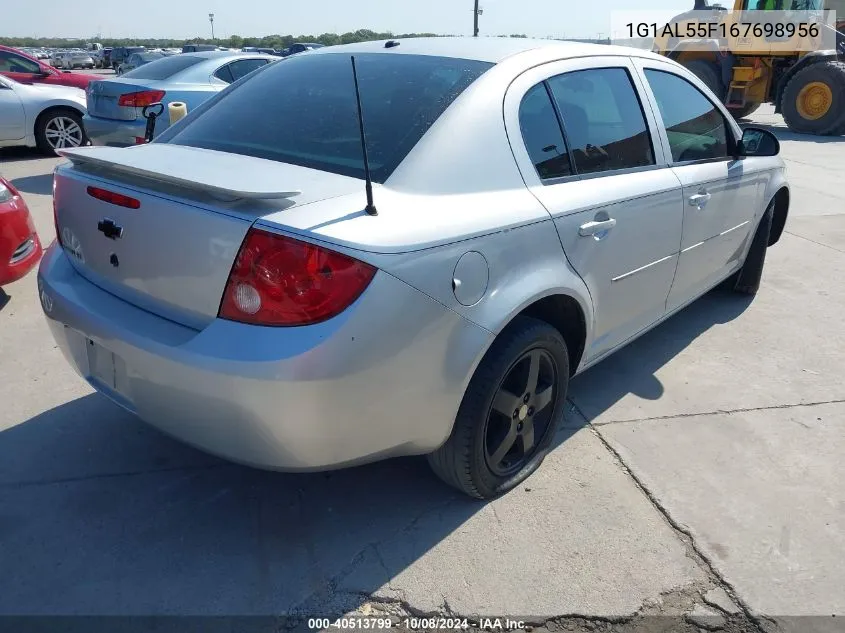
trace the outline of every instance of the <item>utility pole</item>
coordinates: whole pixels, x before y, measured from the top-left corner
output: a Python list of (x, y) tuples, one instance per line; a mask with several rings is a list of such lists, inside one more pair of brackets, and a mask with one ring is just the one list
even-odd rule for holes
[(211, 31), (212, 41), (215, 41), (214, 30), (214, 13), (210, 13), (208, 14), (211, 27)]
[(479, 28), (478, 25), (478, 19), (480, 14), (479, 5), (479, 0), (474, 0), (474, 20), (473, 37), (478, 37)]

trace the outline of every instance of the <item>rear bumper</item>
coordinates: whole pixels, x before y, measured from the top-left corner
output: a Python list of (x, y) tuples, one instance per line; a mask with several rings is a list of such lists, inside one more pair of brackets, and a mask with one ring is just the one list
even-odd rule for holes
[(93, 145), (121, 147), (135, 146), (137, 137), (145, 136), (146, 121), (142, 119), (133, 121), (124, 121), (100, 118), (89, 115), (85, 115), (82, 120), (86, 132)]
[(256, 327), (218, 319), (199, 332), (152, 315), (101, 290), (76, 273), (61, 248), (53, 245), (43, 257), (38, 278), (39, 292), (52, 334), (68, 361), (94, 388), (162, 431), (195, 446), (234, 461), (263, 468), (302, 471), (341, 467), (388, 457), (431, 452), (448, 437), (465, 387), (492, 335), (386, 273), (380, 272), (359, 300), (340, 316), (319, 325), (296, 328)]

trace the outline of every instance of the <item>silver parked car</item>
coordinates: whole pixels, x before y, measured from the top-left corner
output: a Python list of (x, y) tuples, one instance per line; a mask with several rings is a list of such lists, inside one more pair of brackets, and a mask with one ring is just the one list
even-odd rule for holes
[(116, 71), (117, 75), (123, 75), (139, 67), (165, 57), (167, 56), (160, 51), (145, 51), (143, 52), (130, 54), (124, 62), (119, 65)]
[(143, 142), (146, 124), (141, 112), (145, 105), (160, 102), (165, 106), (164, 116), (157, 118), (155, 133), (160, 135), (169, 125), (166, 107), (172, 102), (185, 102), (189, 112), (236, 80), (278, 58), (262, 54), (248, 54), (213, 51), (166, 56), (147, 63), (116, 78), (111, 78), (91, 83), (87, 89), (88, 114), (85, 118), (85, 127), (93, 144), (125, 147)]
[[(683, 67), (649, 52), (608, 46), (515, 39), (437, 38), (328, 47), (266, 66), (207, 101), (152, 143), (128, 150), (98, 147), (69, 150), (54, 175), (57, 236), (41, 263), (37, 284), (52, 334), (72, 366), (97, 390), (161, 430), (202, 449), (242, 463), (270, 469), (319, 471), (400, 455), (428, 454), (433, 469), (448, 483), (474, 497), (490, 498), (513, 488), (540, 465), (561, 423), (569, 380), (723, 282), (740, 293), (756, 293), (768, 246), (778, 242), (788, 213), (789, 191), (776, 138), (766, 130), (739, 127), (707, 87)], [(364, 134), (360, 131), (351, 57), (356, 56)]]
[(57, 149), (77, 147), (88, 143), (82, 123), (86, 103), (84, 91), (73, 87), (43, 84), (22, 84), (8, 77), (0, 76), (0, 147), (17, 145), (35, 147), (45, 154), (54, 156)]
[(65, 53), (61, 58), (61, 68), (70, 70), (79, 68), (88, 69), (93, 69), (95, 65), (94, 61), (90, 54), (86, 52), (78, 52), (77, 51)]

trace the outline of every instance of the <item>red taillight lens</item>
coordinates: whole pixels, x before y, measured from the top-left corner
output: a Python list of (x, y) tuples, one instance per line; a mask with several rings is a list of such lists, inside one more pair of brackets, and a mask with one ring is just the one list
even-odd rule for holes
[(151, 104), (160, 102), (164, 97), (167, 92), (160, 90), (150, 90), (128, 93), (121, 95), (118, 100), (118, 105), (126, 107), (143, 107)]
[(342, 254), (309, 243), (251, 228), (240, 249), (227, 282), (219, 313), (221, 318), (252, 324), (279, 326), (289, 326), (310, 324), (326, 320), (340, 313), (355, 301), (368, 286), (377, 271), (374, 267)]
[(140, 208), (140, 200), (97, 187), (89, 186), (86, 192), (91, 196), (102, 201), (112, 204), (132, 209), (136, 209)]

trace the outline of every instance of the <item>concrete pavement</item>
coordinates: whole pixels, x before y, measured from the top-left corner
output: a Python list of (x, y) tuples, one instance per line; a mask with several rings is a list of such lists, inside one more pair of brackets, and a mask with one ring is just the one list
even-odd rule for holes
[[(423, 459), (403, 459), (330, 474), (293, 475), (259, 472), (222, 462), (164, 437), (94, 393), (69, 368), (55, 348), (40, 315), (33, 274), (7, 288), (0, 323), (0, 569), (15, 571), (0, 576), (0, 614), (265, 614), (346, 612), (523, 616), (547, 630), (696, 631), (719, 625), (727, 631), (845, 630), (843, 591), (845, 512), (841, 458), (845, 444), (843, 284), (845, 256), (845, 139), (799, 138), (778, 128), (780, 118), (762, 111), (754, 119), (778, 129), (795, 196), (785, 236), (769, 253), (761, 291), (753, 302), (715, 291), (573, 382), (567, 424), (545, 464), (523, 488), (487, 505), (463, 499), (431, 478)], [(37, 159), (32, 152), (0, 150), (0, 172), (23, 191), (44, 241), (52, 240), (51, 171), (56, 159)]]

